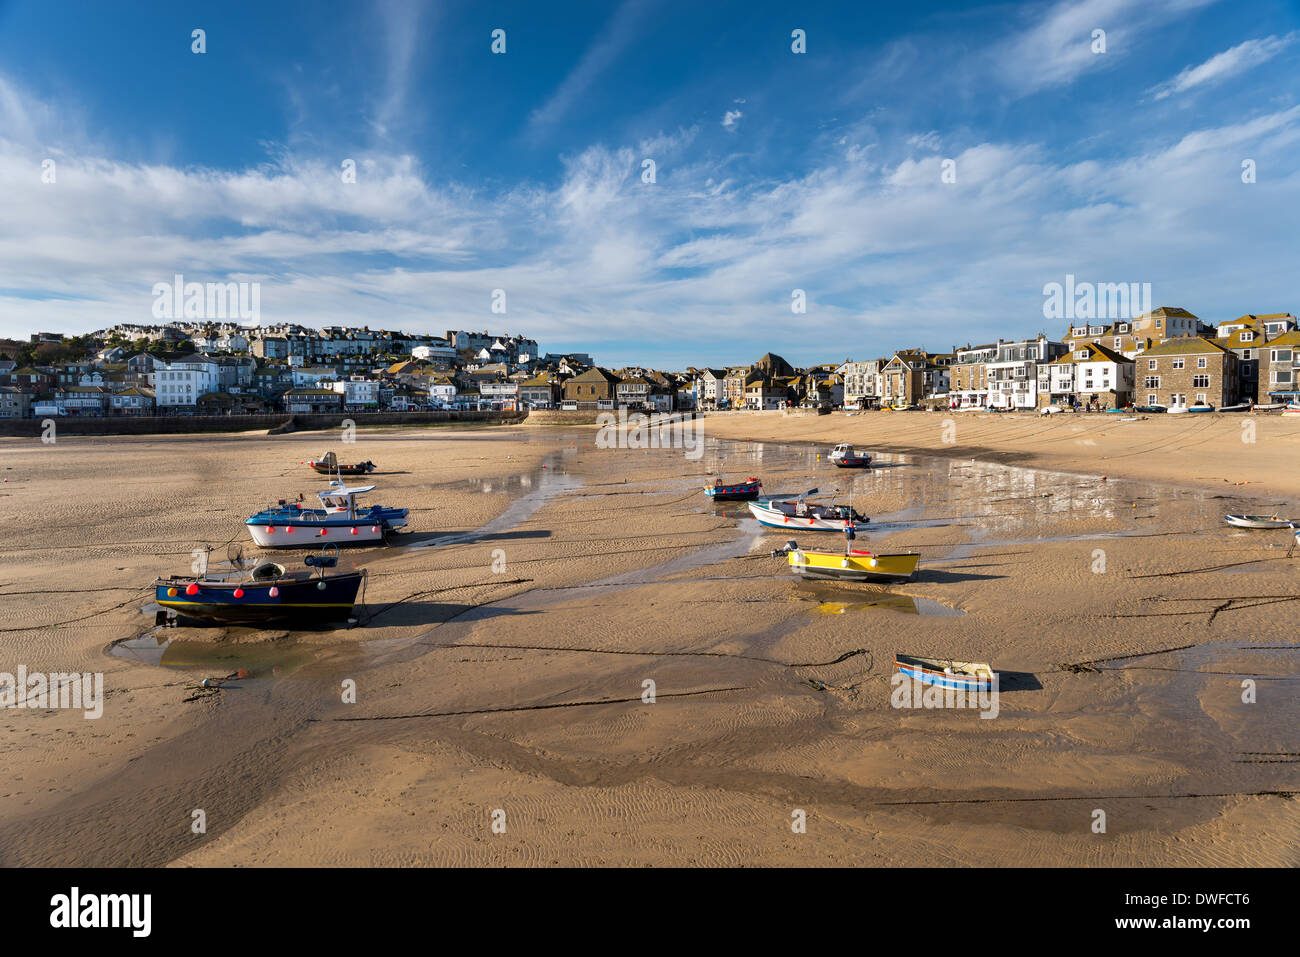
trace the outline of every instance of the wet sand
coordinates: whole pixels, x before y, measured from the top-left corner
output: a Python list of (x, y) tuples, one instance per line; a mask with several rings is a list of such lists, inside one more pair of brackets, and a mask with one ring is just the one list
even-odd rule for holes
[(798, 411), (710, 413), (705, 421), (708, 436), (824, 443), (854, 442), (881, 451), (924, 454), (1146, 480), (1162, 484), (1209, 488), (1215, 491), (1247, 489), (1255, 496), (1300, 497), (1300, 418), (1277, 413), (1091, 414), (1068, 413), (1045, 416), (1029, 413), (940, 412), (882, 412), (817, 414)]
[[(1216, 461), (1213, 480), (1155, 482), (1137, 465), (1082, 469), (1076, 452), (1015, 449), (1009, 419), (981, 447), (1032, 457), (1035, 469), (958, 455), (861, 417), (710, 416), (706, 453), (592, 449), (594, 429), (378, 430), (346, 448), (328, 435), (120, 438), (0, 441), (0, 500), (17, 520), (0, 550), (0, 670), (103, 671), (108, 695), (101, 720), (59, 711), (0, 711), (0, 864), (242, 865), (1295, 865), (1300, 857), (1296, 605), (1300, 568), (1285, 532), (1247, 532), (1222, 525), (1222, 513), (1295, 507), (1294, 469), (1276, 482), (1248, 462)], [(329, 448), (378, 463), (376, 501), (412, 507), (411, 530), (391, 546), (348, 552), (369, 573), (358, 627), (289, 632), (214, 628), (154, 629), (149, 586), (154, 576), (186, 572), (196, 545), (244, 542), (243, 517), (270, 501), (321, 487), (301, 462)], [(706, 480), (761, 474), (768, 492), (837, 489), (873, 518), (859, 544), (920, 551), (923, 565), (914, 582), (885, 586), (801, 583), (770, 551), (795, 535), (761, 530), (741, 504), (710, 506), (699, 491)], [(888, 681), (895, 651), (991, 662), (1004, 677), (996, 719), (971, 710), (891, 708)], [(837, 472), (809, 441), (858, 429), (914, 450), (883, 454), (870, 472)], [(204, 695), (195, 682), (244, 667), (251, 676)], [(898, 413), (899, 430), (909, 415), (938, 438), (940, 416)], [(1262, 421), (1259, 444), (1294, 440)], [(207, 833), (191, 832), (193, 810), (206, 812)], [(356, 681), (356, 704), (340, 700), (344, 680)], [(1256, 702), (1241, 702), (1243, 680), (1255, 681)], [(799, 541), (839, 548), (837, 535)]]

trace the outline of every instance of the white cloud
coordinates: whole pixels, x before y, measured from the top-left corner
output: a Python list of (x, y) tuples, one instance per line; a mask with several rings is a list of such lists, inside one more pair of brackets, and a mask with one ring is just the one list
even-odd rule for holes
[(1196, 66), (1189, 66), (1172, 79), (1148, 90), (1158, 100), (1207, 84), (1219, 82), (1242, 73), (1271, 59), (1294, 42), (1298, 34), (1293, 32), (1281, 37), (1274, 35), (1265, 38), (1248, 40), (1216, 55)]
[(936, 152), (940, 150), (941, 146), (941, 140), (937, 132), (932, 130), (922, 134), (914, 134), (907, 139), (907, 144), (932, 152)]
[[(1006, 84), (1022, 94), (1071, 83), (1085, 73), (1112, 67), (1144, 40), (1154, 35), (1157, 27), (1214, 2), (1210, 0), (1060, 0), (1024, 29), (991, 50), (995, 68)], [(1106, 37), (1106, 53), (1094, 53), (1092, 49), (1093, 30), (1104, 30)]]
[(743, 112), (739, 110), (729, 110), (725, 112), (720, 125), (729, 130), (734, 130), (737, 126), (739, 121), (743, 116)]

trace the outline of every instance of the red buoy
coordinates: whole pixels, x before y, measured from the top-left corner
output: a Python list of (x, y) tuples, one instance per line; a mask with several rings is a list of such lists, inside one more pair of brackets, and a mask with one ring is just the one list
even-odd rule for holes
[(245, 593), (242, 588), (236, 588), (233, 593), (235, 598), (243, 598)]
[(186, 590), (186, 594), (192, 596), (198, 594), (199, 589), (196, 583), (192, 583), (187, 586)]

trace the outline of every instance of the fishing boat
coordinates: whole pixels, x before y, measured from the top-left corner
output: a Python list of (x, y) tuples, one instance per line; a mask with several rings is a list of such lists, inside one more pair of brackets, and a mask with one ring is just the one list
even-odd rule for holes
[(1281, 413), (1284, 416), (1300, 416), (1300, 404), (1292, 403), (1288, 403)]
[(964, 662), (899, 654), (895, 654), (895, 666), (897, 671), (924, 684), (974, 692), (991, 690), (996, 676), (988, 663), (974, 662)]
[(350, 487), (338, 482), (318, 493), (321, 508), (304, 508), (298, 503), (286, 504), (284, 500), (249, 517), (245, 522), (255, 543), (264, 548), (302, 547), (323, 544), (354, 545), (383, 541), (386, 532), (402, 528), (407, 524), (408, 509), (377, 506), (364, 507), (358, 504), (357, 497), (375, 490), (373, 485)]
[(792, 571), (807, 580), (832, 580), (858, 582), (907, 580), (913, 576), (919, 564), (919, 553), (905, 553), (883, 554), (854, 549), (847, 554), (800, 549), (796, 542), (790, 540), (784, 548), (772, 552), (773, 557), (786, 556)]
[(1205, 403), (1197, 403), (1188, 407), (1186, 411), (1189, 413), (1211, 413), (1215, 411), (1215, 407), (1211, 404)]
[(1249, 515), (1225, 515), (1224, 520), (1229, 524), (1237, 527), (1253, 529), (1268, 529), (1287, 528), (1296, 526), (1296, 521), (1281, 519), (1277, 516)]
[(1247, 402), (1233, 405), (1220, 407), (1218, 411), (1222, 413), (1243, 413), (1252, 411), (1256, 407), (1251, 403)]
[(365, 571), (327, 572), (337, 567), (339, 561), (335, 545), (333, 555), (322, 548), (320, 555), (308, 555), (305, 560), (306, 570), (290, 571), (283, 565), (269, 561), (258, 564), (249, 572), (238, 570), (222, 575), (173, 576), (155, 581), (156, 602), (163, 608), (189, 618), (228, 623), (258, 624), (268, 622), (315, 623), (348, 619), (351, 615)]
[(830, 461), (839, 468), (862, 468), (869, 467), (872, 460), (871, 454), (856, 451), (853, 445), (848, 443), (841, 443), (834, 448), (830, 455)]
[(309, 461), (308, 465), (318, 473), (330, 475), (363, 475), (375, 470), (375, 464), (369, 461), (353, 464), (339, 464), (335, 452), (329, 451), (317, 460)]
[(743, 482), (728, 485), (724, 484), (720, 478), (715, 480), (714, 485), (704, 487), (704, 494), (714, 501), (737, 501), (757, 498), (762, 486), (760, 479), (752, 477)]
[(756, 519), (765, 526), (779, 528), (797, 528), (801, 530), (843, 532), (847, 526), (865, 524), (870, 520), (849, 506), (807, 503), (801, 495), (796, 501), (771, 501), (751, 502), (748, 507)]

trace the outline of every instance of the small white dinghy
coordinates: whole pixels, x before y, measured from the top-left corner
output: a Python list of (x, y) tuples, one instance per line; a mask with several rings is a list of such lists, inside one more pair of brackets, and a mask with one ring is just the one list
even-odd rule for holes
[(1293, 527), (1297, 524), (1297, 520), (1289, 520), (1281, 519), (1277, 516), (1249, 515), (1224, 515), (1225, 521), (1229, 524), (1237, 527), (1255, 529), (1266, 529), (1289, 528)]

